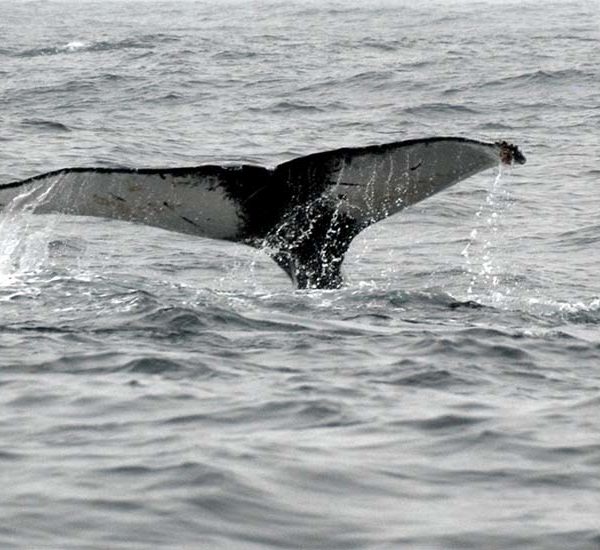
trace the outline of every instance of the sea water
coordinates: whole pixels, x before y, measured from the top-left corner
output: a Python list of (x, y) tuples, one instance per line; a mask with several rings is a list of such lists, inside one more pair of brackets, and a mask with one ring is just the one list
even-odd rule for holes
[(34, 216), (12, 204), (0, 217), (0, 547), (5, 548), (125, 549), (136, 548), (489, 548), (600, 549), (600, 187), (600, 8), (596, 2), (378, 1), (373, 2), (1, 1), (0, 9), (0, 184), (69, 166), (171, 167), (224, 162), (275, 164), (320, 150), (442, 135), (517, 142), (529, 160), (525, 166), (485, 172), (364, 231), (353, 244), (345, 262), (346, 285), (337, 291), (296, 291), (276, 264), (256, 250), (113, 221), (63, 216)]

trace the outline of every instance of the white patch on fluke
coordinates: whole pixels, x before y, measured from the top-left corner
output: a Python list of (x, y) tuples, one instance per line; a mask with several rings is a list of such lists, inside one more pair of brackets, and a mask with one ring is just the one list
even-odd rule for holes
[[(34, 189), (28, 201), (34, 214), (59, 213), (107, 218), (145, 224), (177, 232), (219, 239), (234, 239), (238, 234), (243, 222), (238, 205), (228, 197), (216, 177), (196, 178), (192, 175), (178, 176), (155, 173), (141, 175), (134, 172), (98, 172), (88, 171), (59, 173), (32, 183)], [(23, 190), (18, 188), (0, 189), (0, 202), (6, 204)]]

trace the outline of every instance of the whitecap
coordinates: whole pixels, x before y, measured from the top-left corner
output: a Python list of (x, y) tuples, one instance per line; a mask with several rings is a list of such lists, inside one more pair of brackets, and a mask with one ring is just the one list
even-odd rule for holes
[(87, 47), (88, 47), (88, 43), (83, 41), (76, 40), (68, 43), (59, 49), (66, 51), (72, 52), (81, 50)]

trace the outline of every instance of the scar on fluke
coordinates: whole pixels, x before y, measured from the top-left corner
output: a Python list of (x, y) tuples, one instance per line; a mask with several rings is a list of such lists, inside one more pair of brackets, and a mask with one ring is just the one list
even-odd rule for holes
[(109, 195), (118, 200), (122, 202), (126, 202), (126, 200), (124, 198), (117, 195), (113, 193), (109, 193)]

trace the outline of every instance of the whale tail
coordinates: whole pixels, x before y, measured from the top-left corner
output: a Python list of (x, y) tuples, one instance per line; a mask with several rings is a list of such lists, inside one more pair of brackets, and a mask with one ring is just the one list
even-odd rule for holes
[(284, 212), (264, 241), (271, 256), (284, 270), (299, 288), (337, 288), (343, 284), (341, 269), (344, 256), (352, 241), (363, 229), (476, 173), (500, 164), (525, 163), (525, 158), (516, 146), (504, 142), (487, 143), (461, 138), (431, 138), (357, 148), (345, 148), (301, 157), (280, 165), (273, 172), (279, 188), (285, 189), (286, 198), (293, 206)]
[(218, 166), (208, 165), (185, 168), (148, 169), (72, 168), (54, 171), (0, 187), (0, 209), (28, 190), (28, 208), (37, 213), (60, 213), (108, 218), (140, 223), (182, 233), (243, 243), (265, 250), (289, 276), (298, 288), (336, 288), (342, 285), (341, 265), (352, 240), (363, 229), (464, 179), (501, 163), (524, 163), (525, 159), (518, 148), (505, 142), (489, 143), (454, 137), (435, 137), (366, 147), (337, 149), (297, 158), (271, 169), (249, 165)]

